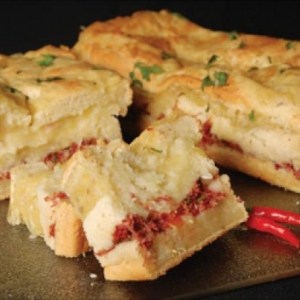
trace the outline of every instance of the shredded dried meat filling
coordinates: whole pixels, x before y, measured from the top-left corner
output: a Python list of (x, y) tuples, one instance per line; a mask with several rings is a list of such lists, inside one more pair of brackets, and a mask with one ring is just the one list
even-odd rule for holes
[[(237, 144), (229, 141), (221, 140), (219, 139), (217, 135), (213, 134), (211, 131), (212, 125), (211, 121), (207, 120), (203, 125), (202, 132), (202, 136), (203, 134), (200, 144), (200, 146), (204, 147), (206, 146), (217, 145), (221, 147), (227, 147), (237, 151), (241, 153), (243, 153), (243, 151), (241, 147)], [(294, 176), (297, 180), (300, 180), (300, 170), (296, 170), (292, 163), (275, 163), (274, 161), (274, 167), (276, 170), (283, 169), (287, 171), (288, 172), (292, 172)]]
[(95, 145), (98, 143), (97, 142), (96, 138), (91, 138), (89, 139), (84, 139), (81, 143), (80, 145), (73, 143), (70, 146), (63, 149), (62, 150), (50, 153), (44, 158), (43, 162), (49, 166), (49, 167), (53, 167), (56, 163), (63, 163), (69, 159), (73, 154), (79, 150), (81, 150), (91, 145)]
[(113, 249), (119, 243), (132, 240), (136, 240), (142, 246), (148, 249), (152, 246), (154, 238), (156, 234), (165, 231), (173, 226), (180, 226), (183, 222), (182, 217), (186, 215), (191, 215), (195, 217), (205, 210), (216, 206), (219, 201), (225, 198), (225, 193), (220, 191), (213, 191), (209, 189), (199, 180), (194, 184), (192, 189), (185, 199), (180, 204), (177, 208), (168, 213), (164, 212), (161, 213), (153, 210), (149, 212), (147, 218), (137, 214), (129, 214), (122, 222), (122, 223), (116, 226), (113, 236), (113, 241), (114, 245), (109, 249), (97, 252), (96, 255), (104, 255)]

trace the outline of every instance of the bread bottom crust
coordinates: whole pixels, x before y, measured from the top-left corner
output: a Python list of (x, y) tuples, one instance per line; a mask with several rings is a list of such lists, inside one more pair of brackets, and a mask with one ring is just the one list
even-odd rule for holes
[(241, 172), (264, 181), (272, 185), (292, 191), (300, 194), (300, 181), (294, 176), (293, 172), (287, 170), (283, 168), (276, 169), (274, 162), (259, 159), (252, 155), (240, 152), (228, 147), (222, 147), (215, 145), (205, 145), (205, 149), (208, 156), (214, 160), (218, 165)]
[(229, 230), (237, 226), (247, 218), (247, 214), (245, 210), (242, 202), (238, 202), (235, 198), (221, 200), (216, 207), (207, 209), (195, 217), (190, 216), (186, 217), (183, 224), (172, 228), (163, 233), (157, 235), (150, 253), (147, 253), (146, 250), (138, 246), (136, 242), (130, 242), (132, 246), (122, 244), (118, 245), (115, 250), (118, 251), (135, 251), (137, 255), (128, 254), (128, 260), (123, 259), (121, 263), (114, 265), (106, 265), (104, 268), (104, 275), (107, 280), (129, 281), (149, 280), (153, 280), (164, 274), (170, 269), (177, 265), (185, 259), (214, 241)]
[(0, 181), (0, 201), (3, 200), (5, 200), (9, 198), (10, 194), (10, 180), (8, 179), (3, 179), (1, 180)]

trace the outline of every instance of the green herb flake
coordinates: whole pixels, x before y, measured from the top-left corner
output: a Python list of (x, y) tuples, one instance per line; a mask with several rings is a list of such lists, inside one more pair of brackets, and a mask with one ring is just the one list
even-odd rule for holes
[(142, 82), (138, 79), (135, 78), (135, 74), (134, 72), (130, 72), (129, 75), (130, 78), (132, 83), (134, 86), (138, 86), (138, 87), (142, 88), (143, 86)]
[(208, 103), (207, 106), (205, 110), (205, 112), (209, 112), (210, 108), (210, 105)]
[(240, 49), (241, 49), (246, 47), (246, 43), (243, 41), (241, 41), (238, 47)]
[(64, 79), (63, 78), (56, 76), (52, 77), (50, 77), (41, 79), (41, 78), (36, 79), (37, 82), (39, 83), (46, 82), (50, 82), (60, 80)]
[(141, 88), (143, 87), (143, 83), (139, 80), (138, 79), (134, 79), (132, 82), (133, 85)]
[(285, 46), (286, 48), (286, 49), (290, 50), (291, 49), (295, 49), (295, 43), (291, 41), (287, 42)]
[(48, 66), (52, 65), (54, 60), (57, 57), (51, 54), (47, 54), (42, 56), (44, 57), (43, 60), (39, 61), (39, 65), (42, 66)]
[(228, 36), (230, 40), (234, 40), (238, 39), (239, 35), (237, 31), (232, 31), (228, 33)]
[(255, 114), (254, 110), (252, 110), (249, 115), (248, 118), (249, 116), (249, 120), (253, 122), (255, 119)]
[(214, 81), (208, 76), (206, 76), (202, 81), (201, 89), (203, 90), (206, 86), (212, 86), (214, 85)]
[(104, 68), (98, 66), (94, 66), (93, 65), (92, 70), (103, 70)]
[(146, 81), (150, 81), (150, 74), (155, 73), (153, 74), (158, 74), (164, 72), (164, 71), (161, 67), (157, 65), (149, 66), (142, 64), (144, 63), (138, 62), (136, 63), (135, 63), (134, 67), (140, 70), (141, 74), (142, 74), (142, 78), (146, 80)]
[(202, 81), (202, 85), (201, 86), (202, 90), (207, 86), (216, 86), (220, 87), (226, 85), (228, 77), (228, 74), (224, 72), (215, 72), (213, 80), (210, 76), (206, 76)]
[(164, 60), (170, 59), (175, 57), (170, 54), (164, 51), (161, 53), (161, 58)]
[(212, 64), (216, 62), (219, 57), (217, 55), (213, 54), (208, 61), (205, 67), (206, 67), (206, 69), (210, 68), (212, 65)]
[(154, 152), (162, 153), (162, 150), (157, 149), (155, 148), (151, 148), (151, 150), (156, 151)]
[(216, 72), (214, 76), (215, 78), (215, 85), (218, 86), (223, 86), (227, 83), (228, 75), (227, 73), (223, 72)]

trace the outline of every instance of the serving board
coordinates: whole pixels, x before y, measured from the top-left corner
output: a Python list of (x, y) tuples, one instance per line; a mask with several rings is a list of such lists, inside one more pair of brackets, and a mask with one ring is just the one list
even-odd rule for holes
[[(289, 277), (300, 274), (300, 251), (276, 237), (264, 233), (247, 230), (242, 226), (237, 227), (172, 269), (165, 275), (154, 281), (136, 282), (113, 282), (105, 281), (99, 264), (91, 253), (78, 258), (70, 259), (55, 256), (41, 238), (31, 238), (26, 226), (12, 226), (7, 223), (6, 218), (9, 200), (0, 201), (0, 291), (1, 299), (73, 299), (111, 299), (149, 300), (158, 299), (185, 299), (210, 295)], [(300, 213), (300, 195), (270, 185), (261, 181), (233, 171), (221, 170), (230, 176), (232, 185), (235, 191), (245, 202), (246, 206), (264, 205), (282, 208)], [(300, 239), (300, 227), (290, 227), (296, 234)]]

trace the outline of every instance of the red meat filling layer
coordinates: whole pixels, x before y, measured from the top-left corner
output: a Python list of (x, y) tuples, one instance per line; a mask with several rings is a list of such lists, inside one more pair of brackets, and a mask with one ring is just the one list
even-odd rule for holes
[[(81, 150), (89, 146), (98, 144), (97, 143), (97, 139), (95, 138), (91, 138), (87, 139), (84, 139), (81, 143), (80, 145), (73, 143), (69, 146), (61, 150), (54, 152), (49, 153), (43, 160), (44, 163), (50, 167), (54, 167), (53, 166), (58, 163), (62, 163), (68, 160), (76, 151)], [(5, 173), (0, 173), (0, 181), (5, 180), (9, 180), (10, 178), (10, 172), (3, 172)]]
[[(147, 217), (136, 214), (129, 214), (122, 222), (122, 223), (116, 226), (113, 236), (113, 241), (114, 245), (110, 248), (106, 250), (97, 252), (96, 255), (103, 255), (114, 249), (117, 244), (127, 241), (136, 240), (142, 246), (148, 249), (152, 246), (155, 235), (168, 229), (174, 226), (180, 226), (183, 222), (182, 217), (186, 215), (191, 215), (195, 217), (205, 210), (216, 206), (219, 201), (225, 198), (225, 193), (221, 192), (217, 192), (210, 190), (205, 186), (204, 186), (199, 179), (195, 184), (193, 188), (186, 198), (183, 200), (177, 208), (167, 213), (166, 212), (150, 211)], [(166, 201), (171, 200), (169, 197), (163, 197)], [(159, 196), (159, 200), (163, 199)]]
[[(221, 140), (219, 139), (217, 135), (213, 134), (211, 131), (212, 126), (211, 121), (208, 120), (203, 124), (202, 133), (203, 136), (201, 140), (200, 145), (202, 147), (213, 145), (217, 145), (221, 147), (227, 147), (237, 151), (241, 153), (243, 153), (243, 151), (241, 147), (237, 144), (229, 141)], [(297, 180), (300, 180), (300, 170), (296, 170), (292, 163), (274, 163), (274, 167), (276, 170), (280, 169), (284, 169), (289, 172), (292, 172), (294, 176)]]

